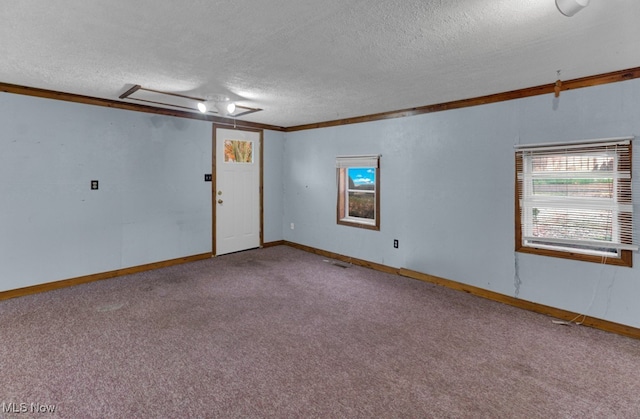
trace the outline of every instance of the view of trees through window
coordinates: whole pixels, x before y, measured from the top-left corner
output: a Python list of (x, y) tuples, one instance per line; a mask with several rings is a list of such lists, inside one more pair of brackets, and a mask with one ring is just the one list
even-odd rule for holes
[[(609, 155), (580, 155), (576, 156), (543, 156), (533, 157), (531, 161), (532, 171), (532, 196), (549, 198), (552, 204), (554, 198), (561, 198), (577, 200), (585, 199), (610, 200), (614, 199), (614, 180), (613, 176), (614, 158)], [(564, 208), (556, 204), (551, 206), (540, 205), (532, 208), (533, 236), (543, 238), (589, 239), (594, 240), (611, 241), (613, 232), (612, 210), (598, 210), (594, 208), (579, 209), (570, 207)]]
[(376, 168), (349, 168), (348, 171), (348, 216), (353, 217), (375, 220), (375, 183)]
[(610, 138), (599, 140), (585, 140), (581, 142), (556, 143), (516, 146), (515, 162), (516, 174), (516, 225), (515, 250), (521, 252), (621, 266), (632, 266), (632, 254), (638, 247), (634, 242), (632, 185), (631, 180), (631, 138)]
[(251, 141), (235, 140), (224, 140), (224, 162), (247, 163), (253, 163), (252, 149), (253, 144)]

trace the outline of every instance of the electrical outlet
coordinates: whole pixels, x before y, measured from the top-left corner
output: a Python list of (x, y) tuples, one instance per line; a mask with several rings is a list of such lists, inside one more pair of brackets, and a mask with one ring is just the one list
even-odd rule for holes
[(99, 184), (98, 180), (92, 180), (91, 183), (91, 190), (98, 190), (99, 188)]
[(293, 230), (294, 230), (295, 226), (294, 223), (290, 223), (290, 229)]
[(399, 241), (398, 239), (394, 239), (393, 243), (393, 247), (397, 249), (398, 247), (399, 249)]
[(204, 177), (204, 181), (207, 182), (211, 182), (212, 180), (212, 174), (205, 174)]

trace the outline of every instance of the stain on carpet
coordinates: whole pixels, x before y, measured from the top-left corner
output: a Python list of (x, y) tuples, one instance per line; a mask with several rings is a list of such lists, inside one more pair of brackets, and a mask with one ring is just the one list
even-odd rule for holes
[(258, 260), (252, 259), (247, 259), (239, 262), (234, 265), (236, 267), (250, 267), (248, 268), (257, 267), (265, 267), (264, 263)]
[(118, 310), (124, 306), (124, 303), (114, 303), (110, 304), (103, 305), (96, 307), (96, 311), (99, 312), (109, 312)]
[(350, 265), (343, 263), (337, 262), (333, 262), (332, 265), (345, 269), (350, 267)]

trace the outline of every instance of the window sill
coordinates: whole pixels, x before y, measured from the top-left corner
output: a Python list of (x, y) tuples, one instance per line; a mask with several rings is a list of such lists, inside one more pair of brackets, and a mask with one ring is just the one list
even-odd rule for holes
[(567, 251), (560, 251), (530, 247), (526, 247), (519, 245), (521, 246), (516, 246), (516, 252), (568, 259), (595, 263), (628, 267), (632, 267), (632, 251), (628, 250), (622, 250), (619, 258), (615, 257), (608, 257), (584, 254)]
[(336, 222), (340, 225), (350, 226), (355, 227), (372, 230), (379, 231), (380, 229), (379, 225), (377, 225), (373, 223), (367, 223), (344, 218), (346, 219), (340, 219)]

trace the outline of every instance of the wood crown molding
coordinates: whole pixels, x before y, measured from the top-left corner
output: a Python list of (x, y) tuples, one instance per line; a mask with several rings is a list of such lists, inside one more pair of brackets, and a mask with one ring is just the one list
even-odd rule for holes
[[(284, 132), (290, 132), (375, 121), (412, 116), (443, 111), (488, 104), (546, 94), (555, 93), (556, 82), (548, 84), (501, 93), (443, 103), (411, 108), (356, 117), (309, 124), (287, 127)], [(565, 81), (561, 82), (560, 91), (564, 91), (640, 78), (640, 67)]]
[(242, 128), (251, 128), (261, 130), (265, 129), (284, 132), (285, 128), (271, 125), (231, 119), (209, 115), (200, 114), (192, 112), (161, 108), (151, 106), (113, 100), (55, 91), (38, 88), (16, 85), (4, 83), (0, 83), (0, 92), (10, 93), (71, 102), (141, 112), (192, 119), (207, 121), (221, 125)]
[(460, 100), (368, 115), (350, 118), (286, 127), (230, 119), (156, 107), (55, 91), (4, 83), (0, 83), (0, 92), (4, 92), (53, 99), (141, 112), (209, 121), (217, 124), (242, 128), (264, 129), (285, 132), (290, 132), (390, 119), (413, 116), (422, 114), (469, 107), (546, 94), (555, 93), (558, 87), (559, 91), (564, 91), (640, 78), (640, 67), (564, 81), (558, 86), (555, 82), (543, 85), (495, 94)]

